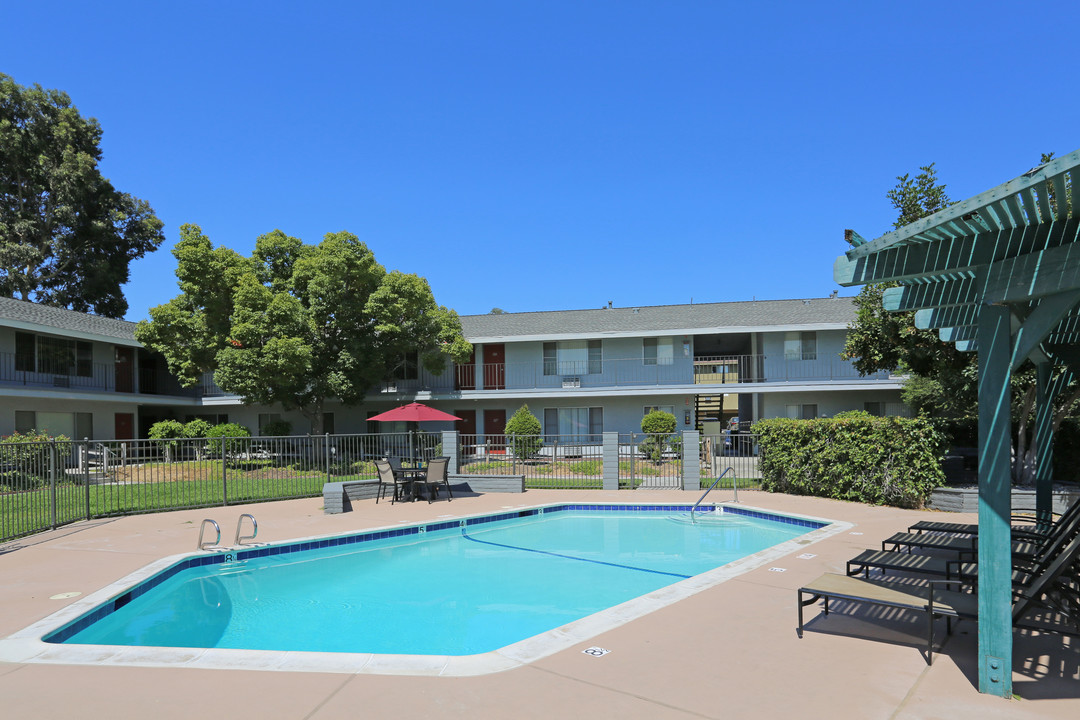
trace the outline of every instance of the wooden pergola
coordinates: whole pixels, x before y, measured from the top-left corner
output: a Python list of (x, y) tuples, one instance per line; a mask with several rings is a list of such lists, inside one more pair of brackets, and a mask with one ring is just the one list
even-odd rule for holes
[(847, 286), (895, 281), (901, 284), (883, 293), (885, 311), (915, 311), (916, 327), (938, 330), (942, 341), (954, 343), (959, 350), (978, 353), (979, 495), (978, 532), (978, 648), (980, 692), (1010, 697), (1012, 693), (1011, 450), (1010, 377), (1025, 361), (1032, 360), (1037, 370), (1036, 420), (1034, 429), (1036, 505), (1039, 522), (1050, 523), (1052, 500), (1053, 405), (1055, 399), (1080, 373), (1080, 150), (1030, 170), (1010, 181), (868, 242), (849, 229), (847, 237), (853, 247), (835, 261), (834, 274), (837, 283)]

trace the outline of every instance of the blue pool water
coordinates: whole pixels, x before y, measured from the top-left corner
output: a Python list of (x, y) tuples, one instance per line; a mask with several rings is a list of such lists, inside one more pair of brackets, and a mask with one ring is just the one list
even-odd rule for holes
[(822, 523), (784, 518), (780, 521), (743, 514), (708, 515), (695, 526), (673, 511), (601, 509), (577, 510), (561, 506), (485, 518), (435, 523), (417, 527), (185, 560), (52, 634), (45, 641), (88, 644), (441, 655), (464, 655), (487, 652), (538, 634), (801, 535)]

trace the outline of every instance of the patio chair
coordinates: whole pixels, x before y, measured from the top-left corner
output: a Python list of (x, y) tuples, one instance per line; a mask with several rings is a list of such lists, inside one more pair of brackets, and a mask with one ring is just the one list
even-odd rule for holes
[[(978, 599), (976, 594), (941, 588), (958, 585), (956, 581), (931, 581), (922, 587), (829, 573), (798, 589), (798, 637), (803, 638), (805, 607), (823, 599), (823, 614), (828, 615), (828, 602), (832, 599), (883, 606), (926, 613), (927, 622), (927, 663), (932, 664), (934, 640), (934, 618), (946, 617), (947, 632), (951, 633), (951, 619), (978, 618)], [(1012, 619), (1014, 627), (1037, 629), (1043, 632), (1076, 633), (1077, 616), (1075, 565), (1080, 548), (1080, 534), (1076, 534), (1055, 558), (1026, 585), (1014, 585)], [(1069, 622), (1059, 626), (1034, 625), (1031, 616), (1033, 610), (1065, 616)]]
[(448, 495), (448, 501), (452, 501), (452, 493), (448, 479), (449, 457), (437, 457), (430, 460), (427, 467), (427, 472), (425, 485), (429, 503), (437, 497), (440, 484), (445, 487)]
[(389, 486), (394, 489), (394, 496), (392, 503), (397, 499), (397, 481), (396, 476), (390, 463), (384, 459), (379, 459), (374, 461), (378, 474), (379, 484), (377, 492), (376, 505), (385, 493), (385, 487)]

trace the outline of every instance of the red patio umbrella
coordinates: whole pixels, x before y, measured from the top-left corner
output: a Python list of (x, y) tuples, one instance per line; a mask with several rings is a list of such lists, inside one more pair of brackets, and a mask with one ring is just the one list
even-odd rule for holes
[[(383, 422), (417, 422), (440, 421), (457, 421), (461, 418), (420, 403), (410, 403), (373, 416), (367, 420)], [(413, 431), (409, 431), (410, 441), (410, 460), (415, 460), (415, 453)]]
[(397, 421), (416, 422), (439, 421), (457, 421), (461, 418), (420, 403), (411, 403), (390, 410), (368, 418), (368, 420), (385, 422)]

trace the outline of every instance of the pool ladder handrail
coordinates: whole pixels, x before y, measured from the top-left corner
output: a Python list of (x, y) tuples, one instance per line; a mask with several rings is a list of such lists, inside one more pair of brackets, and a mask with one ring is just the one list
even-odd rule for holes
[[(690, 516), (692, 524), (697, 524), (694, 515), (696, 510), (704, 500), (707, 495), (714, 489), (721, 479), (730, 472), (734, 472), (734, 466), (730, 466), (722, 472), (710, 486), (692, 508), (690, 512)], [(738, 502), (737, 495), (737, 479), (733, 477), (733, 486), (735, 490), (735, 496), (733, 502)]]
[[(204, 518), (201, 524), (197, 548), (201, 551), (206, 549), (220, 546), (221, 532), (220, 527), (216, 521), (209, 518)], [(216, 532), (216, 538), (214, 542), (207, 544), (203, 540), (205, 529), (208, 523), (213, 526), (213, 527)]]
[[(258, 531), (258, 524), (254, 516), (249, 513), (244, 513), (239, 516), (234, 542), (234, 546), (240, 546), (244, 541), (256, 539)], [(241, 536), (241, 530), (244, 518), (250, 519), (253, 529), (251, 535)]]

